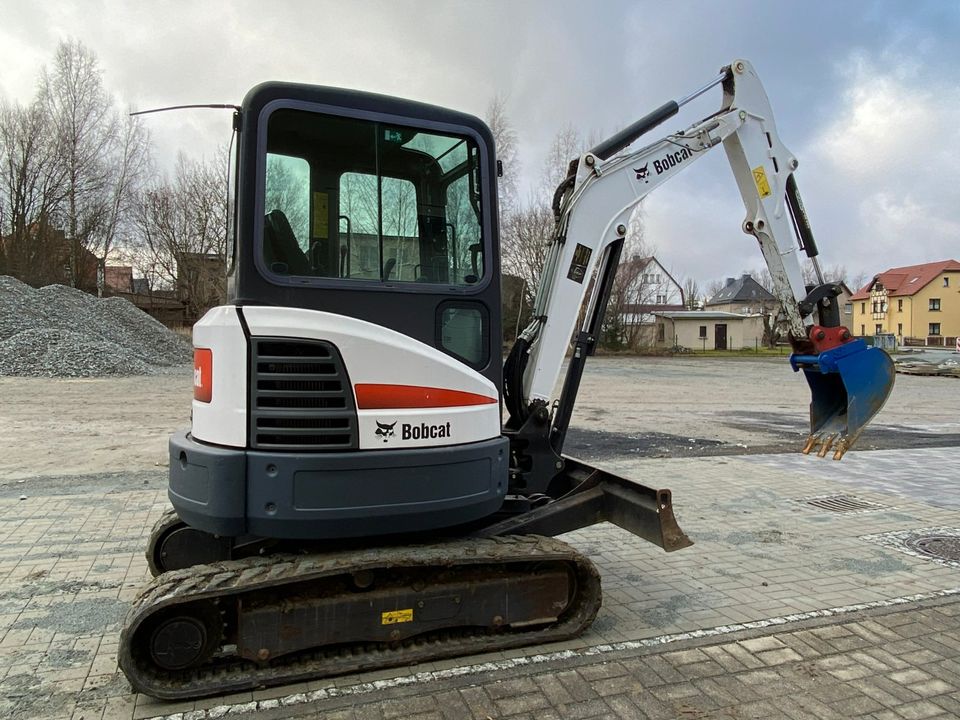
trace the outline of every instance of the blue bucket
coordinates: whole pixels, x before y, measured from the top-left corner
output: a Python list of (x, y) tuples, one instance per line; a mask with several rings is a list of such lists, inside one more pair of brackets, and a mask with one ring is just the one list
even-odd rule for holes
[(868, 347), (863, 340), (857, 339), (815, 355), (792, 355), (789, 362), (795, 371), (803, 371), (812, 393), (810, 408), (810, 434), (802, 452), (807, 453), (819, 447), (818, 456), (823, 457), (833, 448), (833, 458), (838, 461), (852, 446), (870, 421), (881, 409), (892, 391), (895, 375), (894, 363), (885, 351), (874, 347)]

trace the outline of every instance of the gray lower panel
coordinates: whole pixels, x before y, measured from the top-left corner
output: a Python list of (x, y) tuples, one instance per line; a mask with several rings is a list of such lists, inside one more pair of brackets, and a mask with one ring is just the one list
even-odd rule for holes
[[(489, 484), (478, 485), (477, 478), (493, 478), (490, 458), (482, 457), (470, 461), (413, 467), (389, 467), (390, 472), (383, 472), (383, 468), (306, 471), (292, 471), (293, 489), (292, 506), (299, 511), (311, 511), (335, 517), (351, 514), (360, 509), (395, 514), (402, 512), (406, 506), (424, 503), (437, 503), (438, 490), (444, 497), (443, 502), (451, 506), (486, 496), (490, 489)], [(262, 489), (268, 496), (271, 492), (271, 483)], [(362, 496), (357, 493), (358, 485), (363, 487)]]
[[(249, 534), (265, 537), (307, 539), (347, 538), (433, 530), (472, 521), (496, 512), (503, 502), (508, 476), (508, 439), (500, 437), (484, 442), (440, 448), (423, 448), (400, 450), (297, 453), (249, 451), (221, 448), (200, 443), (181, 432), (170, 438), (170, 498), (181, 517), (194, 527), (217, 534), (235, 536)], [(234, 458), (233, 464), (219, 461), (226, 454)]]
[(244, 534), (246, 507), (246, 454), (242, 450), (202, 444), (196, 441), (185, 431), (173, 433), (169, 442), (169, 479), (168, 496), (181, 519), (193, 526), (218, 535), (235, 536)]

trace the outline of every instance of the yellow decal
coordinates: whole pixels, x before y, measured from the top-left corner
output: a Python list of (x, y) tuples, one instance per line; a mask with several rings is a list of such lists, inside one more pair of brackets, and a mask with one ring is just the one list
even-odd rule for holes
[(764, 198), (772, 194), (763, 166), (762, 165), (753, 169), (752, 173), (760, 198)]
[(329, 237), (329, 232), (328, 223), (329, 219), (328, 212), (328, 194), (323, 192), (313, 192), (314, 205), (313, 218), (313, 237), (325, 239)]
[(387, 625), (409, 622), (413, 622), (413, 608), (400, 610), (383, 612), (381, 615), (381, 625)]

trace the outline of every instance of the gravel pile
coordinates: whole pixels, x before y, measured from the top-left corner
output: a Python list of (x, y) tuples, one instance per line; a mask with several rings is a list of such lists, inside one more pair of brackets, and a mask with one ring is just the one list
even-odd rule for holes
[(91, 377), (107, 375), (151, 374), (161, 368), (190, 362), (191, 357), (190, 343), (123, 298), (100, 299), (76, 289), (55, 285), (35, 289), (10, 277), (0, 276), (0, 375), (63, 377)]
[(0, 275), (0, 341), (10, 337), (19, 332), (37, 327), (46, 322), (42, 307), (33, 300), (33, 295), (36, 291), (31, 287), (11, 277)]

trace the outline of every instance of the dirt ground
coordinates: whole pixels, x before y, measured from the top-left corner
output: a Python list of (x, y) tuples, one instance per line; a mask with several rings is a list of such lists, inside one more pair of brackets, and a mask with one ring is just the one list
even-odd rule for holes
[[(593, 459), (618, 456), (663, 457), (794, 451), (806, 436), (809, 391), (803, 378), (791, 371), (785, 359), (645, 358), (594, 358), (588, 363), (567, 443), (567, 453)], [(38, 476), (55, 476), (142, 470), (166, 465), (166, 438), (172, 431), (189, 425), (192, 377), (189, 368), (159, 376), (89, 379), (0, 378), (0, 482)], [(955, 379), (898, 375), (892, 398), (859, 442), (858, 449), (960, 445), (960, 384)]]
[[(786, 357), (761, 359), (675, 358), (593, 358), (585, 375), (566, 448), (569, 454), (593, 458), (630, 454), (648, 457), (667, 457), (792, 452), (802, 447), (809, 431), (810, 392), (802, 373), (793, 373)], [(860, 450), (960, 445), (960, 384), (955, 379), (897, 375), (893, 391), (885, 406), (854, 447)]]

